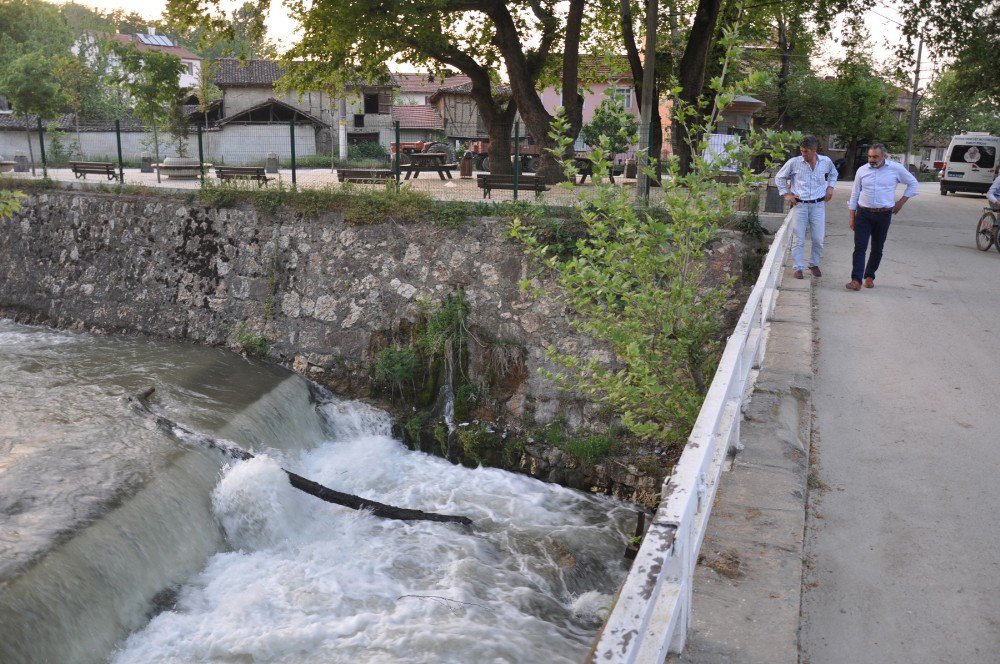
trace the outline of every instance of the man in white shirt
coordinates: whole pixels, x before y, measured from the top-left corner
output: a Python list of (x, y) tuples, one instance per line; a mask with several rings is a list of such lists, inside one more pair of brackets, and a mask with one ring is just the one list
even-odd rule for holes
[(996, 210), (1000, 208), (1000, 173), (998, 175), (992, 184), (986, 195), (992, 209)]
[(809, 229), (812, 243), (809, 269), (815, 278), (821, 276), (819, 265), (822, 255), (825, 232), (825, 203), (832, 198), (838, 172), (832, 161), (826, 156), (817, 154), (818, 138), (807, 133), (800, 142), (801, 156), (791, 158), (784, 164), (775, 177), (778, 192), (794, 207), (792, 251), (795, 278), (802, 279), (805, 267), (804, 250), (806, 229)]
[[(868, 163), (861, 166), (856, 173), (851, 197), (849, 203), (850, 227), (854, 232), (854, 247), (851, 281), (846, 284), (847, 290), (860, 291), (863, 279), (865, 288), (873, 288), (875, 275), (883, 254), (883, 249), (893, 214), (897, 214), (908, 199), (917, 195), (917, 179), (900, 164), (886, 159), (887, 151), (885, 145), (876, 143), (868, 149)], [(906, 186), (903, 196), (896, 202), (895, 191), (900, 182)], [(870, 238), (871, 251), (866, 264), (865, 260)]]

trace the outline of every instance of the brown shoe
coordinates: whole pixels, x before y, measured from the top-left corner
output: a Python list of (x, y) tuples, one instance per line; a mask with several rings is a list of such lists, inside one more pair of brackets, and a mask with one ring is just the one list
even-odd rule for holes
[(814, 277), (821, 277), (822, 275), (820, 268), (818, 266), (814, 265), (815, 266), (810, 266), (809, 268), (811, 272)]
[(846, 284), (846, 288), (855, 291), (859, 291), (861, 287), (861, 283), (856, 280), (852, 280)]
[(803, 279), (803, 271), (801, 270), (795, 270), (793, 273), (793, 277), (797, 279)]
[(867, 288), (874, 288), (874, 281), (872, 277), (866, 277), (864, 280), (864, 286)]

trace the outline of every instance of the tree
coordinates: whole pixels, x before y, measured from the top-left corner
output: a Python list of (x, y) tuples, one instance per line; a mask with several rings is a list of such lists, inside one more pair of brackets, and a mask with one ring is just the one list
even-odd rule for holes
[(862, 143), (877, 141), (892, 147), (901, 147), (905, 140), (905, 122), (893, 118), (890, 112), (896, 95), (896, 89), (865, 60), (858, 56), (849, 56), (836, 64), (836, 78), (826, 79), (811, 75), (796, 79), (790, 97), (788, 112), (791, 125), (797, 127), (807, 127), (815, 134), (835, 134), (846, 146), (846, 172), (841, 176), (850, 177), (854, 171), (853, 157)]
[(55, 72), (55, 62), (41, 53), (31, 53), (22, 56), (15, 60), (7, 67), (0, 85), (5, 92), (16, 116), (25, 123), (25, 131), (34, 175), (34, 160), (30, 132), (30, 121), (34, 118), (45, 120), (57, 117), (66, 100)]
[(587, 145), (592, 146), (599, 146), (602, 135), (608, 139), (608, 151), (613, 155), (625, 152), (634, 141), (638, 128), (638, 123), (634, 116), (626, 112), (618, 100), (609, 98), (602, 101), (595, 111), (591, 122), (583, 126), (581, 135)]
[(1000, 2), (984, 0), (950, 0), (944, 3), (933, 0), (918, 0), (914, 2), (900, 3), (898, 8), (903, 19), (905, 39), (899, 44), (898, 53), (905, 62), (912, 62), (915, 52), (914, 43), (918, 38), (923, 40), (926, 49), (934, 56), (952, 58), (958, 85), (979, 91), (980, 95), (995, 102), (1000, 98), (1000, 82), (996, 75), (996, 26), (1000, 24)]
[(981, 89), (970, 90), (961, 80), (964, 72), (950, 69), (941, 73), (930, 85), (925, 93), (920, 124), (920, 133), (927, 138), (944, 138), (963, 131), (985, 131), (1000, 134), (1000, 106), (995, 99), (990, 97)]
[(49, 56), (68, 53), (73, 41), (73, 35), (60, 15), (57, 7), (39, 0), (6, 0), (0, 3), (0, 73), (20, 57), (29, 53), (40, 52)]
[[(289, 69), (289, 76), (300, 89), (341, 89), (358, 76), (372, 80), (385, 79), (385, 63), (393, 59), (441, 71), (451, 67), (467, 75), (472, 80), (471, 93), (489, 133), (492, 154), (510, 155), (512, 122), (517, 111), (542, 152), (541, 176), (553, 179), (563, 173), (547, 151), (554, 147), (548, 134), (552, 118), (543, 106), (537, 89), (549, 62), (561, 41), (563, 105), (577, 133), (582, 123), (582, 102), (577, 92), (580, 42), (586, 0), (569, 0), (564, 4), (553, 0), (399, 0), (373, 3), (369, 0), (315, 3), (293, 0), (288, 4), (301, 26), (301, 37), (286, 56), (302, 60)], [(225, 14), (208, 14), (206, 6), (218, 6), (218, 0), (168, 0), (168, 14), (181, 30), (200, 26), (228, 38), (234, 30)], [(261, 35), (270, 0), (255, 0), (254, 32)], [(510, 94), (499, 89), (497, 71), (505, 68), (509, 78)], [(507, 159), (495, 159), (491, 166), (502, 172), (511, 168)]]
[(203, 114), (205, 127), (208, 128), (208, 112), (214, 102), (222, 97), (222, 91), (214, 84), (217, 68), (217, 61), (210, 59), (202, 60), (195, 84), (190, 91), (197, 98), (197, 110)]
[[(169, 120), (171, 109), (175, 107), (181, 97), (179, 77), (184, 68), (182, 62), (178, 57), (153, 50), (140, 52), (133, 44), (117, 46), (116, 52), (120, 60), (122, 73), (120, 82), (129, 94), (136, 116), (150, 124), (153, 131), (156, 162), (160, 162), (158, 125)], [(159, 168), (156, 177), (160, 181)]]

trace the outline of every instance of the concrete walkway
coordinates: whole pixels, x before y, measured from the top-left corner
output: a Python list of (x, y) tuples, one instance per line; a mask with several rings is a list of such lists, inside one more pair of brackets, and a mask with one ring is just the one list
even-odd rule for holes
[(803, 664), (857, 663), (887, 664), (1000, 663), (1000, 318), (1000, 252), (976, 250), (973, 231), (986, 199), (969, 195), (941, 197), (935, 185), (927, 184), (893, 221), (874, 290), (846, 291), (853, 240), (843, 212), (830, 215), (825, 276), (817, 285), (818, 368), (814, 389), (816, 466), (819, 490), (810, 498), (801, 638)]
[(940, 197), (936, 183), (926, 183), (893, 222), (874, 290), (846, 291), (853, 241), (845, 211), (851, 183), (840, 183), (828, 210), (824, 277), (793, 280), (787, 262), (763, 370), (745, 417), (742, 439), (745, 446), (722, 481), (695, 579), (692, 627), (684, 654), (670, 661), (732, 664), (998, 664), (1000, 658), (1000, 441), (1000, 253), (976, 251), (973, 231), (985, 200), (971, 195)]

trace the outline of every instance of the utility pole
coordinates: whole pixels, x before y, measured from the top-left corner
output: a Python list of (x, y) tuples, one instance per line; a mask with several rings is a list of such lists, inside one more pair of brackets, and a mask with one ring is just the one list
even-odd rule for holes
[(907, 135), (905, 162), (905, 166), (909, 167), (910, 163), (913, 146), (913, 137), (915, 129), (918, 98), (918, 90), (922, 50), (922, 38), (919, 39), (918, 45), (912, 93)]
[[(658, 0), (646, 0), (646, 36), (643, 66), (642, 97), (640, 101), (640, 123), (638, 147), (639, 151), (646, 150), (648, 153), (652, 113), (658, 111), (653, 93), (655, 85), (655, 58)], [(648, 195), (647, 176), (642, 168), (644, 164), (636, 164), (640, 169), (637, 173), (637, 200), (646, 200)], [(649, 159), (645, 165), (649, 165), (653, 159), (658, 159), (660, 155), (648, 155)]]

